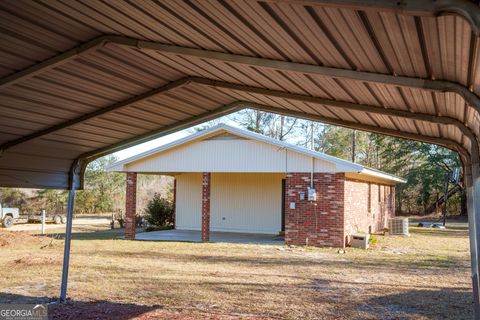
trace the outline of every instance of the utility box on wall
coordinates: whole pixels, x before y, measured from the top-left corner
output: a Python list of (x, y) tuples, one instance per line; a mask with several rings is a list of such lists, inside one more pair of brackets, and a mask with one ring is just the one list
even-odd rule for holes
[(317, 196), (316, 189), (312, 188), (308, 188), (308, 201), (315, 201), (317, 200)]

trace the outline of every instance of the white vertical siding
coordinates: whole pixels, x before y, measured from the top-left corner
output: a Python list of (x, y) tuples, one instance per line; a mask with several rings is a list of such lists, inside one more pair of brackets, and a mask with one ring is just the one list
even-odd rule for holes
[[(211, 201), (210, 205), (211, 211), (211, 231), (218, 231), (277, 234), (281, 229), (281, 182), (284, 174), (256, 173), (212, 173), (211, 188)], [(180, 230), (201, 230), (201, 173), (189, 173), (177, 175), (177, 187), (176, 228)]]
[[(244, 172), (275, 172), (279, 173), (290, 172), (310, 172), (312, 167), (312, 157), (310, 156), (255, 140), (239, 139), (224, 140), (210, 139), (211, 140), (195, 141), (138, 160), (126, 165), (126, 171), (141, 172)], [(338, 172), (337, 164), (319, 159), (315, 159), (315, 172)]]
[(277, 234), (281, 229), (281, 206), (282, 192), (281, 183), (284, 174), (252, 173), (212, 173), (211, 196), (211, 231), (218, 231), (264, 233)]
[(176, 229), (183, 230), (201, 230), (201, 216), (202, 194), (202, 177), (201, 173), (189, 173), (175, 176), (177, 180), (176, 191)]

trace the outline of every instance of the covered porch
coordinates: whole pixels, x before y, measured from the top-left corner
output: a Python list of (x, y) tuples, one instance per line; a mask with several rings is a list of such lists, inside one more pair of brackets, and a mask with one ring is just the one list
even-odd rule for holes
[(269, 243), (276, 239), (275, 244), (284, 244), (283, 234), (285, 229), (284, 186), (284, 174), (274, 173), (219, 173), (205, 172), (168, 174), (174, 177), (173, 187), (174, 229), (150, 232), (137, 233), (135, 222), (139, 211), (137, 207), (137, 172), (127, 172), (125, 208), (125, 239), (172, 241), (208, 242), (255, 243)]

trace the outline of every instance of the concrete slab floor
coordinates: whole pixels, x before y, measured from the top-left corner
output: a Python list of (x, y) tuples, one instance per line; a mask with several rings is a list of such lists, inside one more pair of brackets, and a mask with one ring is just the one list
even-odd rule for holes
[[(277, 235), (265, 234), (239, 233), (226, 232), (210, 232), (210, 242), (244, 243), (263, 244), (269, 244), (284, 245), (284, 238)], [(161, 231), (145, 232), (137, 233), (135, 237), (136, 240), (151, 241), (174, 241), (197, 242), (201, 242), (201, 231), (179, 230), (163, 230)]]

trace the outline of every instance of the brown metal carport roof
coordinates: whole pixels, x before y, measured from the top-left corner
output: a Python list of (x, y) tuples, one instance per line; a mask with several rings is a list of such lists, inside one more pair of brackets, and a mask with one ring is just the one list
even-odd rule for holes
[[(87, 163), (97, 157), (240, 109), (246, 106), (369, 131), (389, 134), (439, 144), (457, 151), (462, 155), (469, 188), (469, 212), (480, 214), (479, 142), (480, 136), (480, 8), (477, 1), (306, 0), (231, 1), (227, 0), (179, 1), (7, 1), (0, 1), (0, 186), (56, 188), (67, 189), (81, 188), (83, 172)], [(478, 249), (472, 240), (472, 252)]]

